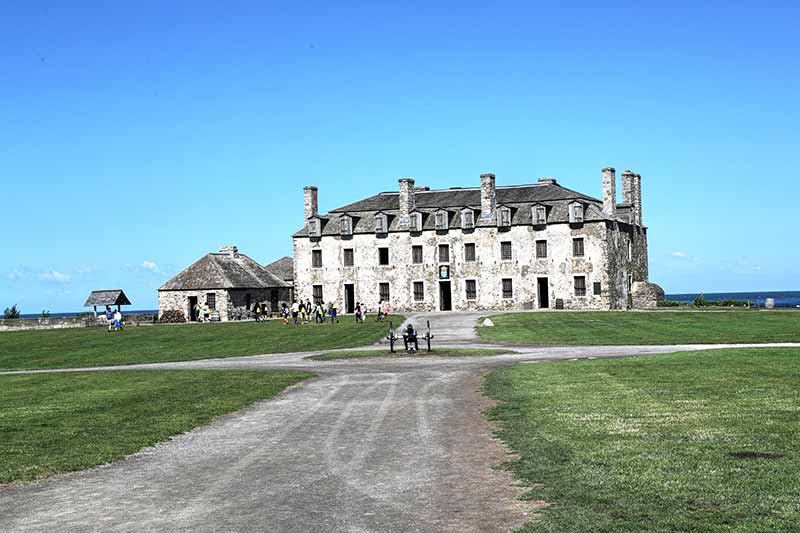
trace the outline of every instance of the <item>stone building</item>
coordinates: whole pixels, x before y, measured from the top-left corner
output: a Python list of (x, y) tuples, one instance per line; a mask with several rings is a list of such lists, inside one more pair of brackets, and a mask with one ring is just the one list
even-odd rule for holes
[(202, 307), (207, 305), (221, 321), (233, 320), (247, 315), (258, 303), (267, 304), (276, 312), (282, 303), (291, 303), (292, 293), (292, 284), (277, 277), (265, 267), (261, 265), (246, 255), (239, 252), (237, 246), (227, 246), (214, 253), (208, 253), (161, 286), (158, 291), (159, 317), (169, 310), (180, 310), (189, 321), (198, 320), (193, 310), (197, 303)]
[(388, 300), (393, 309), (416, 311), (442, 310), (565, 309), (622, 309), (655, 307), (660, 288), (648, 282), (647, 230), (642, 221), (641, 176), (627, 170), (621, 174), (622, 202), (617, 204), (615, 169), (602, 169), (602, 200), (563, 187), (553, 178), (540, 179), (535, 184), (497, 187), (495, 174), (481, 174), (479, 187), (436, 190), (417, 186), (411, 178), (399, 179), (399, 191), (380, 193), (321, 215), (318, 211), (318, 189), (312, 186), (304, 187), (305, 228), (294, 234), (295, 288), (298, 298), (339, 302), (348, 313), (359, 300), (374, 310), (380, 300)]

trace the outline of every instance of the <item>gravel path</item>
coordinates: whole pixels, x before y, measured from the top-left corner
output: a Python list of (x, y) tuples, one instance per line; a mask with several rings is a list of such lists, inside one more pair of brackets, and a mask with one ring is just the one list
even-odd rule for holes
[[(617, 357), (701, 349), (709, 346), (690, 346), (519, 348), (519, 354), (486, 358), (409, 358), (318, 362), (303, 359), (307, 354), (289, 354), (132, 366), (123, 368), (309, 369), (319, 377), (289, 389), (281, 395), (112, 464), (35, 483), (0, 486), (0, 531), (85, 530), (143, 531), (185, 529), (207, 531), (509, 531), (521, 525), (536, 513), (536, 505), (519, 501), (520, 490), (508, 474), (493, 468), (506, 457), (504, 449), (491, 436), (491, 430), (481, 413), (491, 404), (480, 392), (481, 377), (492, 368), (521, 362), (588, 357)], [(437, 344), (479, 346), (471, 326), (478, 314), (431, 315)], [(421, 324), (430, 317), (414, 317)]]

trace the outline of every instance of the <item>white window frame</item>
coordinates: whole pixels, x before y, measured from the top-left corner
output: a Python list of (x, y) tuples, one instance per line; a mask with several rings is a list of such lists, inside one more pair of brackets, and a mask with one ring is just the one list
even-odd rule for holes
[(584, 206), (580, 202), (575, 202), (570, 204), (569, 211), (569, 221), (574, 224), (579, 223), (583, 223), (585, 218)]
[(511, 213), (511, 209), (505, 206), (499, 207), (497, 221), (498, 227), (510, 227), (512, 218)]
[(418, 232), (422, 230), (422, 217), (421, 213), (411, 213), (409, 217), (409, 227), (410, 231), (414, 232)]
[(380, 213), (375, 215), (375, 234), (384, 234), (388, 233), (388, 220), (385, 214)]
[[(462, 229), (466, 229), (470, 230), (475, 228), (475, 216), (474, 212), (470, 209), (465, 209), (461, 211), (462, 225)], [(468, 223), (464, 215), (469, 215), (469, 221)]]
[[(449, 215), (446, 211), (442, 210), (436, 212), (434, 216), (435, 216), (435, 229), (438, 231), (444, 231), (448, 230), (449, 224)], [(442, 217), (442, 222), (440, 225), (440, 217)]]
[(343, 235), (348, 236), (353, 234), (352, 218), (348, 216), (343, 216), (340, 220), (340, 234)]
[(316, 218), (312, 218), (308, 220), (308, 232), (309, 236), (313, 237), (317, 237), (321, 236), (321, 221)]
[[(547, 210), (545, 206), (541, 205), (536, 205), (532, 207), (532, 219), (534, 225), (545, 225), (547, 222)], [(543, 216), (539, 217), (540, 213), (543, 213)]]

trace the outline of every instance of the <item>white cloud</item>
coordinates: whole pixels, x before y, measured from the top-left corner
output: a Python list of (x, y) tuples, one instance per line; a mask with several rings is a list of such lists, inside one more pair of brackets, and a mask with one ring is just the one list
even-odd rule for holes
[(19, 279), (23, 276), (22, 273), (17, 270), (15, 270), (10, 272), (6, 273), (6, 278), (9, 280), (14, 281)]
[(157, 272), (158, 270), (158, 266), (154, 261), (150, 261), (146, 260), (140, 265), (145, 269), (153, 272)]
[(681, 258), (687, 258), (689, 257), (688, 253), (681, 251), (676, 251), (671, 253), (671, 256)]
[(59, 283), (65, 283), (70, 280), (70, 276), (66, 274), (59, 272), (55, 270), (52, 270), (41, 273), (40, 275), (42, 279)]

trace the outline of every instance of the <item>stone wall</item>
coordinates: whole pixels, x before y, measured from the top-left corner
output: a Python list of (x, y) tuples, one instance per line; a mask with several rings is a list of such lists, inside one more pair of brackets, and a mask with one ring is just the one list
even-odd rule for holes
[[(421, 233), (393, 232), (383, 236), (357, 234), (350, 237), (328, 236), (317, 239), (294, 237), (295, 274), (297, 297), (312, 300), (312, 286), (322, 284), (324, 301), (335, 300), (344, 310), (344, 285), (354, 284), (355, 300), (365, 302), (370, 309), (375, 309), (379, 300), (379, 283), (390, 283), (390, 306), (394, 309), (413, 311), (438, 310), (440, 305), (438, 270), (440, 264), (450, 264), (453, 310), (474, 310), (533, 309), (541, 307), (537, 292), (537, 278), (548, 279), (550, 307), (555, 308), (557, 299), (563, 300), (564, 309), (624, 309), (627, 296), (627, 275), (630, 264), (627, 258), (627, 239), (615, 225), (609, 228), (604, 221), (581, 224), (550, 224), (543, 228), (531, 226), (513, 226), (507, 230), (490, 227), (480, 227), (470, 231), (455, 229), (444, 232), (426, 231)], [(547, 240), (549, 256), (545, 259), (535, 258), (536, 240)], [(586, 297), (575, 296), (574, 276), (586, 277)], [(573, 257), (572, 243), (574, 237), (584, 237), (584, 257)], [(505, 277), (512, 279), (514, 296), (510, 299), (502, 298), (502, 281)], [(441, 243), (450, 245), (450, 263), (441, 263), (438, 259), (438, 247)], [(465, 262), (464, 243), (475, 243), (477, 262)], [(416, 302), (413, 297), (413, 284), (416, 280), (424, 283), (424, 301)], [(423, 264), (412, 264), (412, 245), (423, 245)], [(512, 260), (502, 260), (500, 248), (503, 241), (512, 241)], [(476, 280), (477, 299), (466, 300), (466, 280)], [(354, 267), (343, 267), (343, 251), (346, 247), (354, 250)], [(323, 268), (312, 268), (311, 257), (314, 248), (322, 251)], [(389, 247), (389, 266), (378, 265), (379, 247)], [(596, 281), (601, 284), (601, 295), (594, 295), (593, 285)]]
[(275, 291), (278, 299), (277, 306), (279, 310), (282, 303), (290, 304), (290, 288), (277, 288), (273, 289), (219, 289), (197, 290), (159, 291), (158, 295), (159, 309), (159, 317), (167, 310), (181, 310), (188, 320), (190, 316), (189, 303), (189, 297), (196, 297), (201, 308), (208, 303), (208, 294), (215, 294), (216, 303), (215, 308), (218, 312), (221, 321), (230, 321), (246, 313), (247, 295), (250, 295), (250, 311), (254, 310), (257, 303), (265, 303), (269, 305), (271, 301), (272, 291)]
[[(4, 319), (0, 319), (0, 332), (5, 331), (37, 330), (44, 329), (57, 329), (87, 327), (87, 325), (91, 325), (89, 321), (91, 313), (74, 316), (64, 317), (38, 318)], [(123, 310), (123, 321), (125, 326), (152, 325), (155, 321), (156, 316), (152, 314), (126, 314)], [(104, 326), (106, 325), (104, 314), (99, 313), (97, 325)]]

